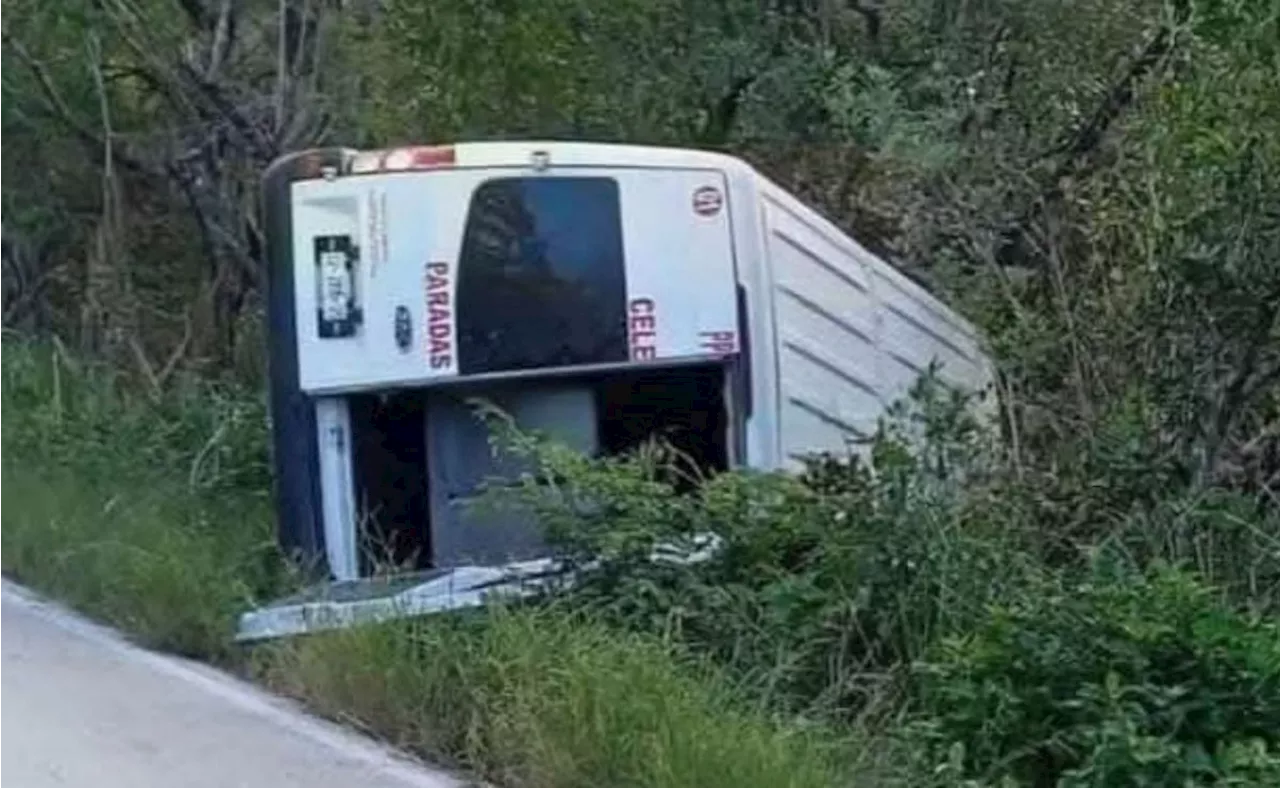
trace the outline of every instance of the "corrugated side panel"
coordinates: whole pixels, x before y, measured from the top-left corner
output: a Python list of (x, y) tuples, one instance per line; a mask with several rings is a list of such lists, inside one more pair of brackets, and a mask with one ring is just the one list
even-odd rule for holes
[(772, 266), (779, 361), (780, 416), (783, 454), (793, 467), (801, 456), (819, 451), (843, 452), (874, 432), (878, 418), (891, 403), (903, 397), (933, 359), (941, 362), (943, 379), (968, 390), (986, 386), (989, 369), (973, 328), (949, 308), (886, 263), (875, 257), (816, 213), (770, 183), (761, 187), (767, 249)]

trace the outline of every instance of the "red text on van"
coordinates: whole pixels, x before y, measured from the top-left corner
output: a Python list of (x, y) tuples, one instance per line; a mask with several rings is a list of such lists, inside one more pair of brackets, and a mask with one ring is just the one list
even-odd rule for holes
[(737, 350), (736, 331), (704, 331), (699, 334), (701, 348), (715, 354), (734, 354)]
[(654, 301), (648, 298), (638, 298), (632, 300), (629, 305), (628, 328), (630, 355), (631, 360), (652, 360), (657, 358), (656, 338), (657, 324), (656, 307)]
[(454, 324), (452, 312), (450, 277), (449, 264), (444, 262), (431, 262), (426, 265), (427, 345), (429, 362), (431, 369), (447, 369), (453, 365), (453, 338)]

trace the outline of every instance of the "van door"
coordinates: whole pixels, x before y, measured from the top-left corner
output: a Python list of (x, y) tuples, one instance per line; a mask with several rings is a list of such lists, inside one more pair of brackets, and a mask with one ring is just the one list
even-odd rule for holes
[(496, 390), (466, 389), (457, 393), (443, 391), (429, 401), (427, 421), (427, 464), (429, 479), (433, 559), (436, 566), (497, 565), (543, 557), (548, 551), (533, 513), (510, 505), (499, 506), (478, 505), (488, 485), (516, 484), (524, 473), (537, 473), (530, 460), (496, 447), (486, 426), (466, 401), (470, 396), (484, 397), (508, 415), (518, 430), (538, 433), (591, 456), (599, 450), (594, 389), (572, 384), (546, 385), (535, 383), (511, 384)]
[(740, 352), (742, 338), (738, 336), (737, 280), (727, 180), (722, 172), (706, 170), (634, 170), (616, 175), (623, 189), (629, 357), (632, 361), (645, 362), (703, 357), (728, 358)]

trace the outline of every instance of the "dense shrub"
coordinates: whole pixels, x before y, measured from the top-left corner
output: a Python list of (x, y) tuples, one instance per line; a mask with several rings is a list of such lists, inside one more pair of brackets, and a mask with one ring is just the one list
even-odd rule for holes
[(1228, 784), (1275, 785), (1280, 779), (1280, 629), (1275, 622), (1243, 616), (1222, 605), (1212, 590), (1180, 572), (1162, 569), (1144, 577), (1099, 577), (1082, 584), (1048, 587), (994, 608), (989, 619), (970, 634), (944, 639), (917, 668), (917, 694), (922, 720), (916, 729), (945, 756), (941, 761), (953, 777), (975, 778), (994, 784), (1011, 777), (1019, 784), (1069, 786)]
[[(897, 690), (897, 668), (918, 658), (937, 637), (961, 630), (981, 617), (986, 605), (1016, 593), (1036, 571), (1011, 526), (1017, 519), (977, 502), (991, 468), (987, 434), (972, 418), (965, 402), (927, 376), (883, 425), (865, 453), (815, 459), (805, 477), (742, 471), (716, 475), (695, 491), (680, 495), (666, 479), (679, 460), (657, 443), (630, 457), (590, 459), (532, 435), (521, 435), (495, 418), (500, 441), (538, 460), (538, 473), (527, 477), (516, 498), (539, 511), (551, 541), (578, 570), (575, 589), (561, 604), (587, 608), (622, 627), (669, 635), (730, 665), (754, 691), (785, 708), (847, 716), (863, 712)], [(690, 562), (699, 535), (714, 535), (719, 549)], [(505, 488), (494, 491), (497, 506), (512, 492)], [(665, 560), (650, 560), (656, 550)]]
[(1108, 555), (1133, 569), (1162, 561), (1183, 567), (1225, 592), (1234, 603), (1273, 617), (1280, 613), (1280, 507), (1260, 508), (1255, 497), (1231, 491), (1210, 489), (1184, 491), (1168, 495), (1150, 507), (1134, 511), (1092, 549), (1095, 554)]

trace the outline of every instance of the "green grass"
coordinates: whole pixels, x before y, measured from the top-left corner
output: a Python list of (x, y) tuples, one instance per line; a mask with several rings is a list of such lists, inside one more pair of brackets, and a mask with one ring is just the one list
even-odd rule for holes
[(451, 762), (508, 786), (824, 786), (846, 782), (840, 771), (856, 748), (824, 728), (804, 729), (775, 720), (744, 702), (715, 672), (656, 638), (622, 634), (566, 612), (515, 610), (461, 620), (420, 620), (280, 642), (248, 652), (231, 642), (235, 613), (284, 589), (290, 580), (273, 548), (265, 476), (250, 466), (261, 461), (265, 433), (255, 398), (191, 381), (155, 400), (131, 388), (108, 369), (80, 364), (55, 348), (6, 341), (3, 356), (3, 523), (0, 531), (4, 573), (131, 633), (143, 643), (247, 671), (327, 716), (349, 722), (427, 757)]
[(262, 543), (269, 538), (267, 514), (258, 505), (215, 507), (160, 480), (151, 485), (85, 478), (73, 469), (14, 461), (6, 450), (4, 468), (3, 571), (127, 631), (147, 645), (223, 663), (233, 657), (231, 639), (234, 615), (252, 600), (255, 580), (262, 575)]
[(259, 594), (274, 592), (283, 574), (273, 543), (268, 500), (252, 471), (262, 453), (253, 444), (263, 436), (260, 406), (255, 400), (188, 379), (158, 400), (130, 387), (107, 367), (77, 362), (59, 347), (5, 341), (3, 359), (3, 572), (123, 629), (147, 645), (223, 663), (236, 657), (231, 642), (234, 615)]
[(557, 611), (497, 611), (484, 620), (403, 622), (366, 630), (325, 635), (276, 648), (263, 671), (272, 686), (304, 699), (331, 716), (347, 717), (413, 751), (450, 753), (458, 762), (508, 786), (826, 786), (838, 783), (839, 745), (826, 732), (786, 729), (743, 707), (713, 671), (695, 666), (652, 639), (622, 634)]

